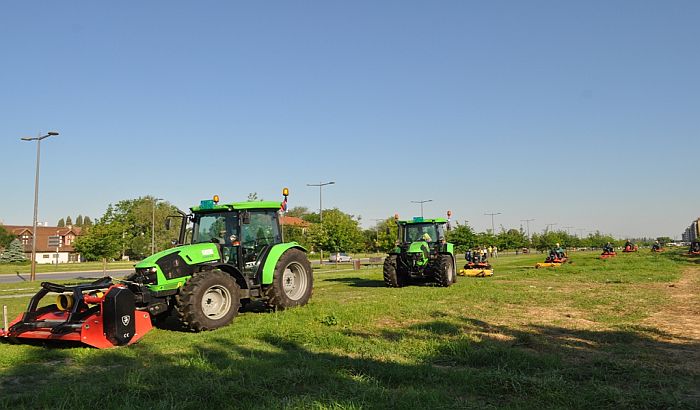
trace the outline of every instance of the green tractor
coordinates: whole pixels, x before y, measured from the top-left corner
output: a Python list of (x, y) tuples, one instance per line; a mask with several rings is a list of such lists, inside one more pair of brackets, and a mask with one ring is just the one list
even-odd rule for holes
[(452, 213), (448, 212), (448, 218), (425, 219), (421, 217), (416, 217), (412, 220), (398, 221), (398, 214), (395, 218), (398, 225), (398, 235), (397, 246), (389, 254), (385, 260), (383, 270), (384, 281), (388, 287), (401, 287), (407, 285), (411, 279), (420, 279), (435, 282), (440, 286), (447, 287), (456, 282), (455, 268), (454, 245), (445, 241), (446, 232), (449, 228), (449, 217)]
[[(236, 317), (241, 306), (256, 300), (263, 301), (268, 307), (281, 310), (307, 304), (312, 295), (313, 283), (312, 269), (305, 249), (295, 242), (283, 242), (280, 220), (280, 202), (264, 201), (220, 204), (216, 195), (213, 200), (205, 200), (191, 209), (191, 215), (181, 212), (182, 222), (178, 241), (174, 241), (175, 247), (156, 253), (136, 265), (135, 273), (126, 279), (132, 287), (138, 286), (137, 305), (147, 308), (155, 322), (172, 315), (176, 317), (185, 329), (196, 331), (212, 330), (227, 325)], [(288, 191), (285, 187), (282, 209), (286, 209)], [(165, 225), (169, 230), (169, 219)], [(190, 222), (193, 228), (187, 229)]]

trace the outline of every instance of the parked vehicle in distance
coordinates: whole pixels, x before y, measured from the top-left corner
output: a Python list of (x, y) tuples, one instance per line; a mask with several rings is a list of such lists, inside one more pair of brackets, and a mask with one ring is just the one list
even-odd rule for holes
[(329, 262), (351, 262), (352, 258), (344, 252), (339, 252), (341, 253), (335, 253), (330, 255), (329, 260)]

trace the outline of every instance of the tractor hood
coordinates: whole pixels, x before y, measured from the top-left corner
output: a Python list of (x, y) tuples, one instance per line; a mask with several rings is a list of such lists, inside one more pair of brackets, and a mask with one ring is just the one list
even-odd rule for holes
[(202, 263), (220, 260), (220, 253), (217, 245), (213, 243), (199, 243), (197, 244), (193, 244), (180, 246), (162, 251), (152, 255), (135, 265), (136, 268), (144, 268), (155, 267), (162, 258), (176, 254), (180, 256), (188, 265), (192, 265)]
[(427, 242), (425, 241), (415, 241), (417, 242), (412, 242), (409, 246), (407, 252), (410, 253), (420, 253), (429, 252), (430, 248)]

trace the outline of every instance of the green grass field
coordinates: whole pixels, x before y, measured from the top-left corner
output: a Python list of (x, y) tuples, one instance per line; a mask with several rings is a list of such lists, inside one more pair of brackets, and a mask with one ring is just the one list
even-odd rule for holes
[[(481, 408), (699, 408), (700, 397), (700, 261), (675, 253), (653, 254), (642, 252), (601, 261), (592, 253), (571, 253), (572, 262), (559, 268), (533, 269), (545, 257), (539, 254), (503, 257), (493, 261), (497, 273), (491, 278), (462, 278), (450, 289), (421, 285), (392, 290), (383, 286), (381, 269), (316, 271), (313, 301), (306, 307), (276, 313), (244, 312), (226, 329), (197, 334), (155, 329), (134, 346), (109, 350), (0, 344), (0, 408), (267, 408), (370, 409)], [(37, 284), (0, 285), (0, 304), (7, 304), (12, 317), (23, 310), (29, 297), (11, 297), (35, 292)]]

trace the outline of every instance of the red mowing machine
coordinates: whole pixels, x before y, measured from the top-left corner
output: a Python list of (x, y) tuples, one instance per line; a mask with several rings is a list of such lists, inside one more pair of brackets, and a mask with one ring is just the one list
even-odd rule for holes
[[(33, 296), (26, 311), (8, 324), (5, 313), (4, 326), (0, 331), (0, 337), (26, 342), (32, 341), (58, 341), (80, 343), (102, 349), (133, 344), (145, 335), (152, 327), (149, 310), (137, 310), (136, 305), (136, 295), (129, 289), (128, 284), (114, 283), (111, 278), (105, 277), (94, 282), (72, 286), (66, 286), (42, 281), (40, 291)], [(57, 294), (55, 303), (41, 306), (42, 299), (50, 293)]]

